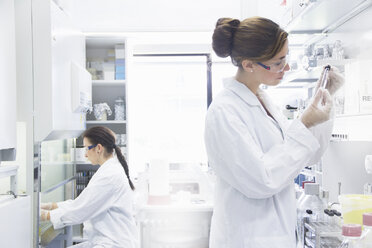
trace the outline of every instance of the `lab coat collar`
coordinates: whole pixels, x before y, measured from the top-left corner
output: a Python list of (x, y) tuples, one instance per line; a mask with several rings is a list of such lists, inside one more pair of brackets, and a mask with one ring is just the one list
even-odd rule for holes
[(282, 130), (286, 127), (286, 123), (282, 119), (282, 117), (278, 111), (277, 107), (273, 104), (270, 98), (267, 93), (263, 90), (259, 88), (256, 95), (247, 87), (243, 84), (237, 81), (234, 77), (225, 78), (223, 82), (225, 88), (232, 91), (247, 103), (252, 106), (256, 106), (260, 107), (262, 111), (266, 114), (266, 112), (262, 106), (262, 105), (258, 99), (259, 97), (267, 109), (274, 118), (273, 121), (277, 123)]
[(113, 157), (105, 161), (100, 167), (100, 168), (104, 167), (109, 164), (116, 160), (116, 156)]
[(242, 83), (238, 82), (235, 78), (231, 77), (230, 78), (226, 78), (223, 80), (223, 84), (225, 88), (230, 90), (232, 91), (247, 103), (252, 106), (259, 106), (261, 105), (255, 94), (246, 86)]

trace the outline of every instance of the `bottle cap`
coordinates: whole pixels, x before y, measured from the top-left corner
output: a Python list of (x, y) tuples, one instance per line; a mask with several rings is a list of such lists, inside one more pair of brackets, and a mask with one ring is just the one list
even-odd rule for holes
[(319, 184), (317, 183), (308, 183), (303, 186), (305, 186), (304, 189), (305, 195), (319, 195)]
[(362, 229), (361, 225), (357, 224), (344, 224), (342, 227), (342, 234), (343, 236), (354, 237), (360, 237), (362, 233)]
[(372, 213), (364, 213), (363, 216), (363, 225), (368, 226), (372, 226)]

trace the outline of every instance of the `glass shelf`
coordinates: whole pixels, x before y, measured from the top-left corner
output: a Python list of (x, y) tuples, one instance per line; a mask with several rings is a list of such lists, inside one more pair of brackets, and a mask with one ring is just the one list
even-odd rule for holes
[[(337, 25), (338, 23), (342, 24), (363, 10), (371, 5), (371, 1), (361, 0), (356, 0), (352, 1), (346, 0), (335, 0), (319, 1), (319, 0), (311, 3), (300, 11), (286, 26), (286, 30), (292, 33), (319, 33), (327, 31), (332, 27)], [(343, 19), (347, 19), (346, 20), (342, 22)]]
[(95, 86), (110, 86), (121, 85), (125, 85), (126, 81), (127, 80), (92, 80), (92, 85)]
[(110, 120), (102, 121), (92, 120), (88, 120), (90, 121), (86, 121), (86, 124), (126, 124), (126, 121), (125, 120), (123, 121)]

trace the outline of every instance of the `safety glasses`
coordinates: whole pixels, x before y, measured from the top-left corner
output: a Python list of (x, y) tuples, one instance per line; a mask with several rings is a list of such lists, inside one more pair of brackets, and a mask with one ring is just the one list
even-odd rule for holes
[(85, 147), (85, 150), (86, 152), (92, 149), (98, 145), (96, 144), (94, 145), (92, 145)]
[(283, 72), (288, 63), (287, 61), (287, 57), (284, 57), (284, 58), (279, 61), (281, 62), (277, 62), (269, 65), (266, 65), (260, 62), (255, 62), (259, 65), (265, 69), (269, 71), (274, 73), (278, 73)]

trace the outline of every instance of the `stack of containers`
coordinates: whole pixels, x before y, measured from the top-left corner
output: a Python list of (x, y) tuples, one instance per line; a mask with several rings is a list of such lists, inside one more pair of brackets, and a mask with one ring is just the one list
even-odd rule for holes
[(124, 44), (116, 44), (115, 47), (115, 79), (118, 80), (124, 80), (125, 78), (125, 55)]
[(320, 187), (318, 183), (305, 183), (304, 186), (304, 195), (300, 197), (297, 207), (297, 230), (298, 240), (302, 247), (304, 247), (305, 241), (305, 233), (304, 226), (305, 222), (324, 221), (324, 216), (323, 211), (325, 207), (323, 201), (319, 195), (320, 191)]

